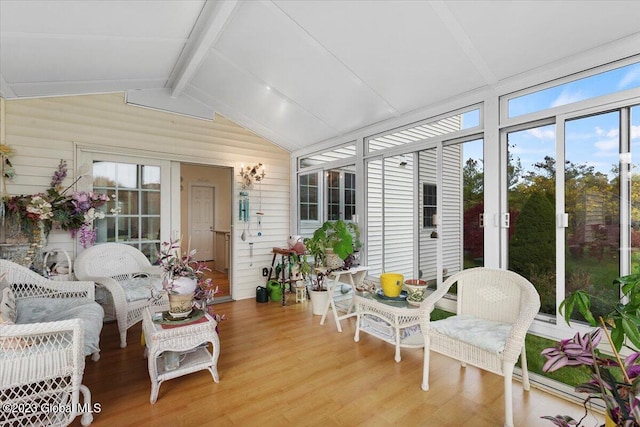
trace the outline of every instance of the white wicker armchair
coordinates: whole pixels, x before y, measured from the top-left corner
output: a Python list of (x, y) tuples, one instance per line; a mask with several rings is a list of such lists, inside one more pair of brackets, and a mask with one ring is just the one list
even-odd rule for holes
[(90, 389), (81, 384), (85, 365), (85, 357), (83, 353), (83, 327), (80, 318), (62, 321), (19, 325), (0, 325), (0, 400), (2, 407), (0, 414), (0, 426), (68, 426), (80, 414), (82, 426), (90, 425), (93, 419)]
[[(426, 391), (429, 387), (429, 359), (431, 350), (461, 361), (463, 368), (467, 363), (504, 377), (505, 426), (513, 427), (512, 388), (512, 377), (515, 363), (521, 357), (523, 389), (530, 390), (525, 349), (525, 335), (540, 307), (539, 295), (533, 285), (526, 279), (511, 271), (479, 267), (462, 271), (451, 276), (421, 303), (421, 326), (425, 344), (422, 389)], [(428, 319), (438, 300), (445, 295), (453, 284), (457, 284), (457, 314), (449, 318), (433, 322)]]
[(102, 326), (103, 310), (94, 300), (94, 283), (90, 282), (49, 280), (26, 268), (7, 260), (0, 260), (0, 273), (4, 275), (16, 298), (17, 322), (0, 324), (0, 401), (3, 405), (0, 415), (0, 426), (67, 426), (80, 414), (82, 425), (89, 425), (93, 419), (90, 391), (81, 383), (85, 365), (85, 356), (91, 354), (94, 361), (99, 359), (99, 337)]
[[(127, 330), (141, 320), (143, 311), (149, 304), (149, 293), (132, 296), (131, 287), (125, 286), (134, 276), (144, 273), (159, 279), (161, 272), (160, 266), (152, 266), (144, 254), (132, 246), (118, 243), (107, 243), (95, 245), (86, 249), (77, 256), (75, 262), (75, 275), (80, 280), (89, 280), (95, 282), (99, 292), (104, 293), (104, 298), (97, 298), (105, 310), (105, 314), (116, 318), (120, 336), (120, 345), (122, 349), (126, 347)], [(167, 304), (166, 297), (157, 304)]]

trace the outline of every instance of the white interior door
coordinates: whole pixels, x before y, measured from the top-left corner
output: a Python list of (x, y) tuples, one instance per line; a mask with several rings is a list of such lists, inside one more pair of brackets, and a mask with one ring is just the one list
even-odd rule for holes
[(191, 248), (197, 251), (195, 257), (198, 261), (209, 261), (215, 259), (214, 252), (215, 218), (215, 187), (204, 185), (193, 185), (191, 188), (191, 194), (189, 210), (190, 214), (190, 224)]

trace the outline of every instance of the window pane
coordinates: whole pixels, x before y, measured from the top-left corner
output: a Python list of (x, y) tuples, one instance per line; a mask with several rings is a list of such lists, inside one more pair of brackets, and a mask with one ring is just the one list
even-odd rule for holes
[(141, 192), (142, 202), (142, 214), (147, 215), (160, 215), (160, 192), (158, 191), (156, 192), (144, 191)]
[(369, 267), (368, 275), (375, 276), (379, 276), (383, 271), (382, 266), (383, 260), (382, 256), (383, 238), (383, 219), (382, 210), (383, 202), (382, 185), (383, 181), (382, 176), (382, 160), (379, 159), (367, 162), (367, 245), (366, 249), (367, 257), (367, 264)]
[(594, 75), (511, 99), (508, 102), (508, 117), (515, 117), (526, 114), (565, 105), (584, 100), (625, 90), (640, 87), (640, 80), (636, 77), (640, 72), (640, 63), (637, 63)]
[(112, 162), (95, 162), (93, 168), (93, 187), (110, 187), (114, 188), (116, 185), (115, 180), (116, 172), (116, 164)]
[(116, 218), (114, 217), (106, 217), (105, 219), (98, 221), (94, 222), (96, 233), (96, 243), (116, 242), (115, 236), (116, 228), (115, 224)]
[(136, 164), (128, 164), (118, 163), (116, 166), (116, 174), (117, 186), (121, 188), (137, 188), (138, 178), (137, 173), (138, 169)]
[(318, 213), (319, 211), (318, 206), (319, 205), (310, 203), (308, 206), (308, 220), (311, 221), (318, 221), (319, 219)]
[(303, 168), (311, 166), (315, 166), (330, 162), (356, 156), (356, 149), (355, 145), (349, 145), (344, 147), (340, 147), (329, 151), (313, 155), (303, 158), (299, 159), (299, 168)]
[(130, 241), (133, 239), (139, 239), (138, 229), (138, 217), (125, 216), (118, 216), (117, 225), (118, 223), (117, 241)]
[(303, 236), (310, 236), (317, 227), (318, 215), (318, 198), (319, 189), (317, 185), (318, 180), (317, 179), (318, 172), (314, 172), (307, 174), (300, 174), (298, 177), (298, 187), (299, 209), (300, 214), (299, 218), (301, 222), (299, 229), (299, 233)]
[(142, 217), (141, 220), (143, 233), (140, 237), (144, 240), (153, 240), (160, 241), (160, 217)]
[(156, 166), (151, 166), (141, 165), (142, 174), (142, 188), (160, 190), (160, 167)]
[[(138, 246), (142, 253), (144, 253), (153, 265), (157, 264), (159, 258), (160, 250), (160, 243), (145, 243)], [(139, 245), (132, 245), (136, 247)]]
[(569, 226), (566, 230), (566, 242), (568, 250), (566, 254), (566, 291), (571, 292), (581, 289), (592, 295), (597, 296), (591, 308), (596, 317), (608, 313), (619, 299), (619, 290), (612, 282), (619, 274), (620, 222), (619, 129), (619, 116), (618, 111), (604, 114), (568, 121), (565, 126), (566, 131), (565, 198), (566, 211), (569, 215)]
[(631, 217), (630, 221), (631, 227), (630, 233), (631, 251), (631, 266), (630, 273), (640, 273), (640, 106), (634, 106), (631, 110), (630, 118), (631, 126), (630, 134), (631, 140), (631, 157), (634, 161), (631, 165), (630, 175), (631, 189)]
[(122, 209), (120, 213), (126, 215), (135, 215), (139, 213), (138, 206), (138, 191), (130, 191), (122, 190), (117, 193), (119, 203), (122, 202)]
[(384, 201), (383, 205), (384, 215), (384, 242), (383, 246), (384, 254), (384, 263), (383, 267), (385, 272), (394, 272), (402, 274), (407, 278), (416, 278), (413, 268), (413, 257), (407, 255), (414, 242), (414, 201), (416, 194), (414, 183), (414, 165), (413, 154), (408, 155), (389, 157), (384, 160)]
[(555, 255), (556, 251), (555, 190), (556, 175), (555, 144), (555, 126), (545, 126), (507, 134), (508, 165), (507, 163), (508, 207), (510, 217), (509, 238), (509, 269), (518, 273), (530, 280), (539, 292), (541, 300), (541, 312), (556, 315), (556, 270)]
[(436, 194), (437, 187), (435, 183), (437, 182), (437, 149), (433, 148), (431, 149), (423, 150), (417, 153), (419, 169), (418, 175), (421, 186), (421, 191), (420, 193), (422, 210), (419, 225), (419, 278), (427, 281), (432, 284), (436, 284), (437, 274), (438, 250), (438, 243), (437, 232), (433, 226), (433, 215), (437, 213)]
[[(371, 152), (385, 149), (438, 136), (444, 135), (479, 125), (480, 110), (476, 109), (471, 111), (459, 114), (455, 114), (445, 118), (433, 121), (425, 121), (417, 125), (392, 131), (383, 135), (375, 136), (366, 139), (368, 151)], [(466, 123), (463, 118), (467, 120)]]
[(481, 217), (484, 213), (484, 180), (483, 157), (483, 139), (462, 143), (463, 154), (462, 159), (464, 163), (460, 165), (463, 171), (463, 238), (464, 268), (469, 268), (484, 265), (484, 231), (481, 222)]

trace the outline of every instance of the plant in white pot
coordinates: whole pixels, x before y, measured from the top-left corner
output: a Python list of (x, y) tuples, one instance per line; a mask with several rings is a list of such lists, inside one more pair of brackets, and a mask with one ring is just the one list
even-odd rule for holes
[(311, 263), (309, 262), (307, 254), (293, 254), (292, 257), (301, 280), (307, 288), (311, 301), (313, 314), (319, 315), (323, 314), (323, 310), (326, 305), (328, 292), (324, 284), (324, 273), (316, 268), (315, 271)]
[(356, 223), (339, 220), (335, 221), (325, 221), (321, 227), (314, 231), (313, 237), (304, 238), (304, 245), (313, 257), (316, 266), (324, 266), (331, 269), (336, 269), (342, 267), (346, 258), (362, 246), (360, 239), (360, 230)]
[(163, 270), (163, 287), (168, 295), (170, 306), (170, 315), (177, 317), (184, 317), (191, 313), (195, 290), (208, 288), (211, 280), (208, 279), (201, 283), (205, 272), (210, 270), (205, 263), (197, 261), (194, 257), (197, 250), (188, 248), (184, 254), (181, 250), (179, 240), (172, 240), (169, 242), (162, 242), (161, 247), (159, 263)]

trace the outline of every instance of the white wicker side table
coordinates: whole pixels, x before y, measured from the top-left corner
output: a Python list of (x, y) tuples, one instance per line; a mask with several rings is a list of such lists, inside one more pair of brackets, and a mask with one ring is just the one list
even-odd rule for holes
[[(150, 400), (152, 404), (156, 402), (161, 382), (202, 370), (209, 370), (215, 383), (219, 383), (219, 377), (217, 369), (217, 362), (220, 351), (219, 339), (216, 330), (217, 322), (207, 314), (204, 315), (204, 321), (190, 323), (185, 325), (166, 328), (160, 323), (152, 320), (152, 316), (154, 312), (162, 311), (162, 307), (149, 307), (144, 310), (143, 317), (143, 329), (146, 346), (145, 353), (148, 360), (148, 368), (151, 381), (151, 393)], [(173, 370), (166, 370), (162, 356), (164, 351), (170, 351), (183, 353), (179, 366)], [(208, 343), (212, 343), (213, 353), (208, 350)]]
[(424, 348), (424, 340), (419, 328), (420, 314), (417, 306), (413, 306), (404, 301), (383, 300), (376, 295), (366, 292), (355, 291), (354, 296), (355, 312), (357, 317), (354, 341), (358, 342), (360, 338), (360, 331), (365, 332), (395, 346), (395, 362), (401, 362), (400, 348)]

